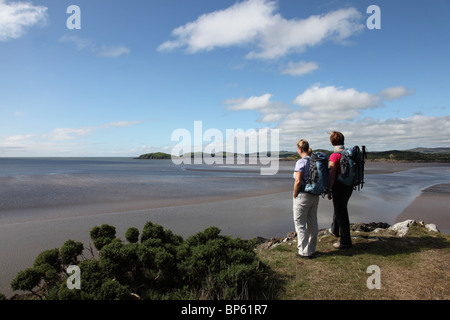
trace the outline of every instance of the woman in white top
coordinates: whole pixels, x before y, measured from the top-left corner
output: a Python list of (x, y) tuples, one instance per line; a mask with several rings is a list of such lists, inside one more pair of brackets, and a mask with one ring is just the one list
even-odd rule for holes
[(296, 162), (294, 176), (295, 180), (293, 194), (293, 217), (298, 240), (298, 252), (297, 256), (303, 258), (310, 259), (315, 252), (316, 248), (318, 230), (317, 211), (320, 196), (304, 192), (306, 182), (309, 178), (310, 166), (310, 158), (311, 150), (308, 141), (302, 139), (297, 144), (298, 154), (300, 155), (301, 159)]

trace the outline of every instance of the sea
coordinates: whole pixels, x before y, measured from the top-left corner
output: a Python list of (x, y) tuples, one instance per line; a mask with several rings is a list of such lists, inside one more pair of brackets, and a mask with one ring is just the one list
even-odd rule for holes
[[(261, 175), (261, 166), (247, 164), (239, 165), (175, 164), (170, 160), (150, 160), (119, 157), (121, 158), (0, 158), (0, 293), (11, 295), (9, 283), (19, 271), (31, 266), (38, 253), (60, 246), (69, 239), (83, 242), (87, 248), (90, 242), (89, 230), (96, 225), (109, 224), (116, 227), (118, 237), (123, 238), (127, 227), (142, 228), (147, 220), (158, 224), (185, 238), (210, 226), (217, 226), (224, 235), (249, 239), (257, 236), (266, 238), (281, 237), (294, 230), (292, 215), (292, 195), (294, 162), (281, 160), (277, 175)], [(365, 183), (363, 189), (354, 191), (349, 204), (350, 222), (383, 222), (394, 224), (398, 216), (426, 189), (432, 186), (450, 183), (450, 164), (427, 164), (404, 167), (397, 163), (395, 168), (384, 163), (366, 163)], [(333, 208), (330, 200), (320, 198), (318, 215), (319, 228), (328, 228), (331, 224)]]

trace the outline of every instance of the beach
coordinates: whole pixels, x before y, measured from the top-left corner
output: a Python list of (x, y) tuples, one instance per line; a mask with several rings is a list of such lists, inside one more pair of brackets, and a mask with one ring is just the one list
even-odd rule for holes
[[(0, 212), (0, 291), (8, 296), (12, 294), (8, 284), (18, 271), (31, 266), (36, 256), (44, 250), (61, 247), (67, 239), (84, 242), (85, 247), (89, 247), (89, 230), (95, 225), (108, 224), (116, 227), (117, 237), (124, 239), (126, 228), (135, 227), (141, 230), (146, 221), (153, 221), (185, 238), (210, 226), (216, 226), (222, 230), (222, 234), (249, 239), (258, 236), (266, 238), (281, 237), (294, 230), (292, 218), (292, 173), (294, 162), (281, 161), (279, 176), (266, 178), (253, 174), (249, 176), (242, 172), (224, 167), (217, 168), (203, 167), (199, 172), (184, 170), (184, 179), (165, 185), (154, 177), (144, 183), (137, 177), (127, 180), (121, 176), (122, 186), (109, 175), (102, 176), (107, 185), (94, 195), (93, 190), (99, 190), (98, 179), (95, 175), (72, 175), (65, 173), (58, 175), (39, 175), (19, 178), (34, 182), (39, 188), (26, 190), (32, 198), (20, 204), (7, 203)], [(450, 188), (450, 164), (379, 162), (367, 162), (366, 167), (366, 183), (362, 191), (354, 191), (349, 206), (351, 222), (386, 222), (391, 224), (408, 219), (422, 220), (428, 223), (434, 223), (442, 232), (450, 233), (448, 195)], [(332, 218), (332, 201), (320, 198), (318, 215), (320, 228), (329, 228)], [(214, 180), (214, 170), (221, 171), (219, 182)], [(153, 190), (158, 197), (149, 197), (148, 193)], [(423, 176), (425, 172), (431, 178), (424, 182)], [(203, 182), (203, 187), (193, 184), (197, 180)], [(16, 188), (23, 188), (25, 184), (15, 183)], [(52, 190), (52, 196), (45, 196), (48, 190)], [(41, 205), (33, 205), (37, 198)], [(9, 192), (21, 192), (17, 189)], [(144, 185), (150, 189), (143, 190)], [(159, 187), (151, 189), (159, 183)]]
[(450, 184), (439, 184), (426, 189), (396, 218), (397, 223), (408, 219), (412, 219), (418, 221), (432, 222), (437, 226), (440, 231), (450, 235), (450, 207), (449, 203), (450, 195)]

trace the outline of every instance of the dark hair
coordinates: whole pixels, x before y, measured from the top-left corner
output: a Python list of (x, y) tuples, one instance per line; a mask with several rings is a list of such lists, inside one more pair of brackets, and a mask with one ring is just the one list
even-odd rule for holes
[(335, 131), (333, 131), (330, 136), (330, 140), (332, 145), (335, 146), (340, 145), (344, 145), (344, 140), (345, 140), (344, 136), (341, 132)]

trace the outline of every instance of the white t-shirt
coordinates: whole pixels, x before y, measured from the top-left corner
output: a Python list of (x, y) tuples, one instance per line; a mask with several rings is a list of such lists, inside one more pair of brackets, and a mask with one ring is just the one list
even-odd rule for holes
[(304, 185), (307, 180), (309, 179), (310, 169), (310, 156), (306, 156), (303, 158), (298, 160), (296, 163), (294, 171), (293, 178), (295, 179), (296, 172), (302, 172), (302, 180), (301, 185)]

